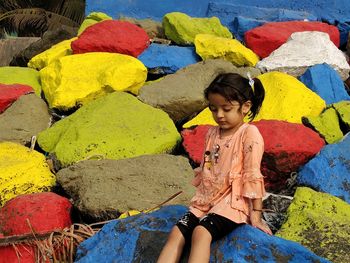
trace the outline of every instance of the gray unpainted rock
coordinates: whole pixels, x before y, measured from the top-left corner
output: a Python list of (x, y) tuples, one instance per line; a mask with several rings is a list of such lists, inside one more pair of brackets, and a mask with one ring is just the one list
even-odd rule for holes
[(16, 101), (4, 112), (0, 116), (0, 141), (7, 141), (16, 142), (25, 145), (31, 141), (31, 137), (48, 128), (50, 124), (50, 115), (48, 111), (48, 107), (44, 101), (34, 94), (22, 95), (17, 101)]
[(218, 74), (232, 72), (237, 73), (245, 77), (248, 70), (253, 78), (261, 73), (257, 68), (245, 67), (237, 68), (230, 62), (219, 59), (210, 59), (186, 67), (173, 74), (165, 76), (161, 81), (152, 83), (141, 88), (139, 94), (138, 98), (145, 103), (157, 108), (161, 109), (168, 113), (171, 119), (177, 122), (189, 117), (194, 114), (199, 112), (207, 106), (203, 93), (205, 89), (215, 78)]
[(1, 39), (0, 42), (0, 66), (9, 66), (14, 56), (18, 53), (25, 49), (34, 42), (38, 41), (41, 38), (37, 37), (14, 37), (16, 38)]
[(130, 17), (120, 17), (119, 20), (126, 21), (127, 21), (136, 25), (142, 28), (147, 32), (148, 36), (152, 39), (157, 38), (166, 39), (166, 38), (163, 27), (161, 22), (150, 19), (137, 19)]
[(164, 154), (158, 155), (146, 155), (138, 157), (120, 160), (93, 160), (83, 161), (61, 170), (57, 174), (57, 181), (61, 184), (63, 188), (72, 198), (74, 204), (85, 218), (96, 220), (109, 220), (117, 217), (122, 213), (131, 210), (136, 210), (140, 211), (152, 208), (166, 200), (173, 195), (180, 191), (184, 191), (169, 204), (188, 204), (194, 193), (195, 188), (191, 186), (190, 182), (193, 177), (193, 171), (187, 159), (183, 157)]

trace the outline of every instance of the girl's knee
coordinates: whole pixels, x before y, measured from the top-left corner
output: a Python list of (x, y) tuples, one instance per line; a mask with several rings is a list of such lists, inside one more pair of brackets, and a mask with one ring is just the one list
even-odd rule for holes
[(211, 235), (209, 231), (204, 227), (200, 225), (199, 225), (195, 227), (193, 232), (192, 236), (194, 239), (199, 238), (206, 238), (211, 239)]

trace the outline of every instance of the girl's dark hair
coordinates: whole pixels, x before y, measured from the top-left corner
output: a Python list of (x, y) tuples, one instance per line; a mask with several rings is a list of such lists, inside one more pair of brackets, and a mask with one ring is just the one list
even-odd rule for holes
[(254, 92), (253, 89), (249, 84), (249, 80), (236, 73), (225, 73), (217, 76), (212, 82), (204, 91), (204, 95), (207, 100), (209, 95), (214, 93), (219, 94), (225, 98), (229, 101), (238, 101), (242, 107), (243, 103), (249, 100), (252, 102), (252, 106), (248, 115), (250, 121), (254, 119), (258, 113), (260, 109), (265, 96), (265, 91), (263, 86), (260, 80), (254, 77)]

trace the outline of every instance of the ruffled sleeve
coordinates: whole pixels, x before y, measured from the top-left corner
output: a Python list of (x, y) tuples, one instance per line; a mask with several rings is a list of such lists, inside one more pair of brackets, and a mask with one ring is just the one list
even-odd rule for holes
[(261, 162), (264, 151), (264, 142), (262, 137), (257, 127), (251, 124), (247, 129), (247, 130), (243, 139), (243, 183), (242, 196), (253, 199), (258, 198), (262, 198), (265, 194), (264, 181), (263, 176), (260, 169)]

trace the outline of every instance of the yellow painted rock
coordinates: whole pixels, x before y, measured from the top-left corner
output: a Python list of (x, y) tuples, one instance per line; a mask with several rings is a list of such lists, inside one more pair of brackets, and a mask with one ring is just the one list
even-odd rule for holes
[(73, 39), (66, 40), (54, 45), (49, 49), (33, 57), (28, 63), (28, 67), (40, 70), (59, 58), (72, 54), (71, 43), (73, 41), (77, 39), (78, 38), (71, 38)]
[[(265, 88), (265, 98), (263, 104), (259, 113), (254, 120), (268, 119), (272, 119), (290, 122), (293, 123), (302, 123), (302, 116), (318, 116), (326, 106), (325, 102), (319, 95), (307, 88), (304, 84), (294, 77), (284, 73), (278, 72), (270, 72), (258, 76)], [(210, 111), (205, 109), (193, 119), (183, 125), (184, 129), (196, 125), (215, 124)]]
[(55, 176), (51, 173), (48, 165), (46, 162), (44, 155), (19, 144), (8, 142), (0, 142), (0, 207), (4, 205), (9, 200), (19, 195), (49, 191), (55, 185), (56, 181)]
[(259, 57), (251, 50), (242, 45), (239, 41), (235, 39), (219, 37), (209, 34), (197, 34), (194, 41), (196, 52), (203, 60), (221, 58), (227, 61), (231, 62), (236, 66), (250, 66), (254, 67), (259, 60)]
[(137, 95), (139, 89), (143, 86), (147, 77), (147, 69), (139, 60), (131, 56), (116, 53), (98, 52), (87, 53), (62, 57), (40, 71), (42, 86), (45, 96), (50, 108), (57, 108), (61, 110), (67, 110), (75, 106), (79, 106), (113, 91), (129, 91)]
[(217, 17), (205, 18), (194, 18), (187, 15), (183, 13), (177, 12), (173, 12), (165, 15), (162, 22), (166, 37), (171, 40), (180, 45), (190, 45), (194, 43), (195, 36), (198, 34), (210, 34), (222, 37), (232, 38), (232, 35), (228, 28), (222, 25), (220, 21)]

